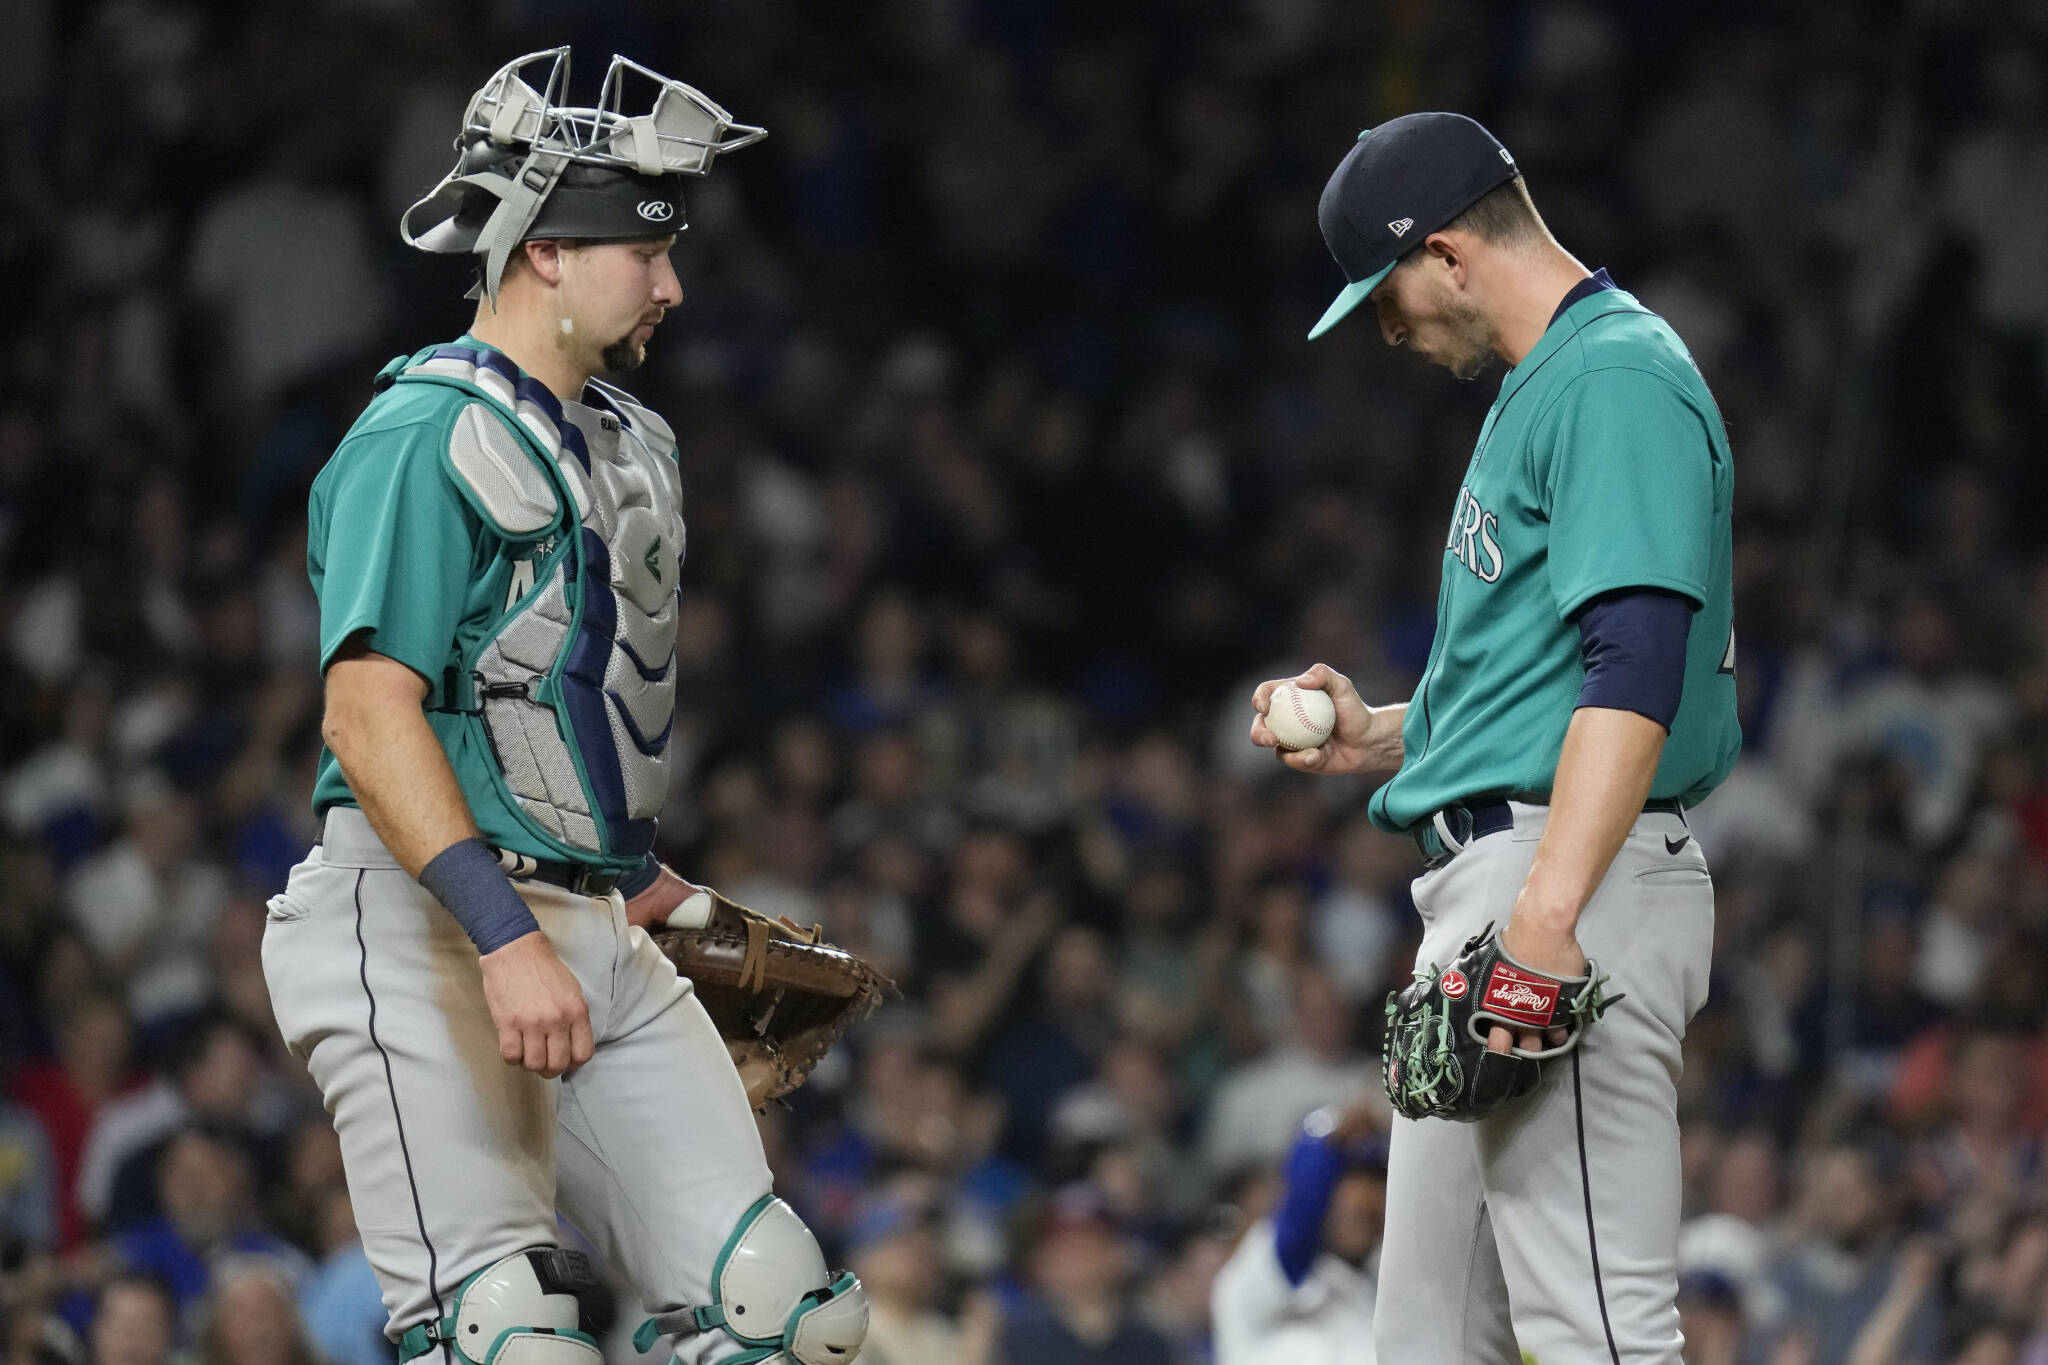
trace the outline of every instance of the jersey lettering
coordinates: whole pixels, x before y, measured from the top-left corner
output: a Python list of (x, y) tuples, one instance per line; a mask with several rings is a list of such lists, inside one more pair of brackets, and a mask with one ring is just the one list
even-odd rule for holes
[(1504, 568), (1504, 560), (1499, 546), (1492, 533), (1499, 523), (1493, 513), (1486, 513), (1482, 519), (1480, 545), (1488, 557), (1489, 565), (1487, 569), (1475, 569), (1481, 579), (1489, 584), (1498, 581)]
[(1494, 533), (1498, 528), (1498, 519), (1494, 513), (1486, 511), (1466, 486), (1460, 490), (1446, 548), (1462, 565), (1482, 581), (1490, 584), (1498, 581), (1504, 569), (1504, 557)]
[(1728, 639), (1724, 656), (1718, 670), (1719, 674), (1733, 676), (1736, 670), (1736, 644), (1734, 628), (1731, 623)]
[(538, 556), (514, 562), (504, 609), (507, 613), (533, 588), (536, 581), (536, 565)]
[(509, 613), (521, 599), (531, 592), (537, 580), (537, 568), (553, 552), (556, 543), (555, 536), (549, 535), (536, 542), (529, 556), (525, 559), (514, 561), (504, 608)]

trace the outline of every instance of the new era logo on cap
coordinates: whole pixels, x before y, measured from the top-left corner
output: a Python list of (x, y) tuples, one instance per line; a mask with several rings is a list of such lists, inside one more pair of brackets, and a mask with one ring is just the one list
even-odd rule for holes
[(1393, 232), (1396, 237), (1401, 237), (1414, 226), (1414, 221), (1412, 217), (1404, 217), (1393, 221), (1388, 224), (1389, 229)]

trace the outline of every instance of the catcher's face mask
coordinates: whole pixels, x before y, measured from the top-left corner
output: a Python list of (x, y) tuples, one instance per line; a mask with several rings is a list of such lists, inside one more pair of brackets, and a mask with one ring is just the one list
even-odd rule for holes
[[(523, 241), (549, 238), (622, 240), (672, 234), (685, 228), (680, 179), (707, 174), (717, 154), (750, 145), (767, 135), (763, 128), (740, 124), (700, 91), (614, 55), (595, 107), (565, 105), (571, 50), (565, 46), (520, 57), (499, 70), (470, 100), (456, 144), (459, 160), (443, 181), (402, 215), (401, 236), (422, 251), (482, 256), (479, 292), (494, 305), (509, 253)], [(625, 114), (628, 82), (654, 89), (646, 113)], [(528, 80), (545, 69), (538, 89)]]

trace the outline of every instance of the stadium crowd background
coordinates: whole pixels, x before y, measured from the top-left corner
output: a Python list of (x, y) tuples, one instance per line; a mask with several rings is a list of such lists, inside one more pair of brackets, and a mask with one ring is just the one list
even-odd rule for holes
[(1314, 226), (1319, 187), (1361, 126), (1418, 107), (1469, 111), (1502, 135), (1561, 241), (1673, 320), (1716, 390), (1738, 455), (1737, 610), (1746, 759), (1694, 821), (1720, 886), (1714, 996), (1690, 1032), (1684, 1081), (1686, 1321), (1695, 1365), (2041, 1365), (2048, 1360), (2048, 460), (2048, 8), (2015, 0), (1800, 3), (1250, 0), (1104, 5), (1007, 0), (203, 4), (193, 0), (7, 0), (4, 116), (0, 438), (0, 1361), (155, 1365), (171, 1343), (204, 1363), (387, 1359), (324, 1113), (272, 1030), (258, 956), (265, 902), (312, 839), (316, 618), (304, 575), (304, 492), (385, 358), (461, 332), (464, 266), (403, 249), (396, 215), (443, 171), (465, 96), (511, 54), (572, 40), (591, 67), (615, 49), (700, 86), (774, 135), (695, 190), (678, 261), (689, 297), (630, 384), (681, 433), (689, 524), (677, 771), (660, 847), (683, 872), (875, 957), (903, 990), (765, 1129), (782, 1190), (870, 1284), (886, 1365), (1056, 1365), (1113, 1358), (1073, 1335), (1119, 1330), (1117, 1361), (1207, 1361), (1207, 1287), (1307, 1109), (1375, 1087), (1379, 1002), (1413, 948), (1412, 847), (1367, 826), (1357, 782), (1298, 778), (1243, 743), (1251, 683), (1324, 659), (1380, 700), (1406, 697), (1428, 646), (1445, 515), (1495, 380), (1462, 386), (1381, 345), (1369, 321), (1303, 342), (1339, 279)]

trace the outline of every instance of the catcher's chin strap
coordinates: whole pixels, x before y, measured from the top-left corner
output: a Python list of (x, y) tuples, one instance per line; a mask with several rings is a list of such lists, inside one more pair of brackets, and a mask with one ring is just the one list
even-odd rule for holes
[(498, 196), (501, 202), (487, 221), (475, 248), (484, 258), (480, 278), (467, 297), (483, 296), (495, 312), (498, 288), (511, 253), (535, 221), (543, 203), (570, 163), (566, 155), (537, 149), (524, 159), (512, 180), (486, 173), (464, 177), (459, 183), (472, 185)]

